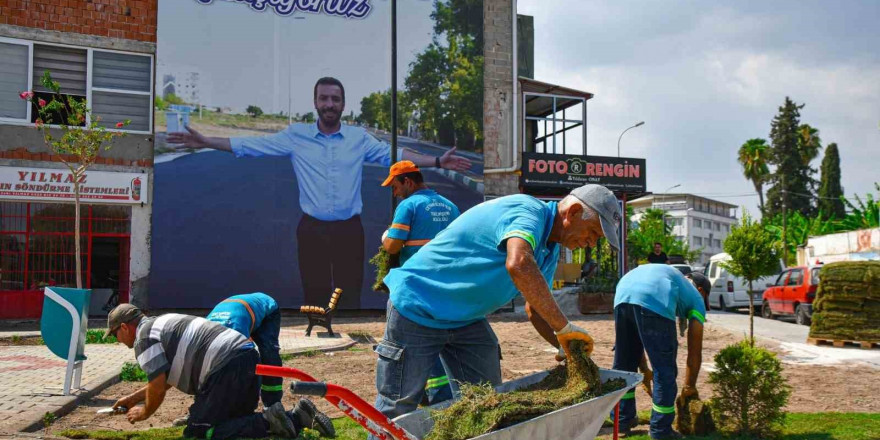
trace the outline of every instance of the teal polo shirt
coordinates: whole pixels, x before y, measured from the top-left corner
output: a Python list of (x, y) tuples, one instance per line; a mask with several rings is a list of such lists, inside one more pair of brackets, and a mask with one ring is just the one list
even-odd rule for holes
[(687, 319), (695, 319), (705, 324), (706, 310), (704, 300), (694, 285), (675, 268), (665, 264), (646, 264), (629, 271), (618, 283), (616, 290), (614, 306), (625, 303), (641, 306), (671, 320), (675, 321), (677, 317)]
[(549, 286), (556, 268), (559, 255), (559, 245), (548, 241), (557, 209), (557, 202), (546, 203), (522, 194), (503, 197), (479, 204), (461, 215), (400, 267), (392, 270), (383, 280), (389, 288), (391, 303), (404, 317), (426, 327), (444, 329), (461, 327), (477, 322), (512, 300), (519, 293), (506, 269), (506, 241), (514, 236), (523, 239), (532, 247), (537, 264)]
[(400, 263), (403, 264), (411, 257), (425, 244), (432, 239), (460, 215), (460, 211), (455, 204), (430, 189), (421, 189), (400, 202), (395, 211), (393, 222), (388, 232), (388, 238), (403, 240), (405, 244), (400, 253)]

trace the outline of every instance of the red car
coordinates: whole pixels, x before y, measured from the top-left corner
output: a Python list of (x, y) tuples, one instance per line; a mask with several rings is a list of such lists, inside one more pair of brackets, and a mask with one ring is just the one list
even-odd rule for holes
[(787, 268), (779, 275), (774, 284), (767, 284), (767, 288), (763, 294), (762, 317), (772, 319), (780, 315), (795, 316), (796, 322), (802, 325), (809, 325), (811, 321), (812, 309), (812, 303), (815, 297), (819, 281), (818, 273), (822, 266), (800, 266)]

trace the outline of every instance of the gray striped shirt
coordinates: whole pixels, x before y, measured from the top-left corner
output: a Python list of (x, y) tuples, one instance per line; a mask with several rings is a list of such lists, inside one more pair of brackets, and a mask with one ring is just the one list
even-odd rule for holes
[(157, 317), (143, 318), (137, 328), (137, 336), (134, 346), (135, 354), (138, 362), (150, 381), (162, 373), (167, 373), (167, 382), (187, 394), (196, 394), (209, 375), (220, 369), (247, 344), (253, 344), (238, 332), (200, 317), (178, 314), (167, 314)]

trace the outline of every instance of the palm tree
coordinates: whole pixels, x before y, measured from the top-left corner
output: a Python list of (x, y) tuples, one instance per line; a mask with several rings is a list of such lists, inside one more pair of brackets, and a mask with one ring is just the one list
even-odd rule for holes
[(808, 166), (812, 160), (817, 157), (822, 147), (819, 135), (819, 130), (812, 127), (808, 124), (802, 124), (798, 130), (798, 148), (804, 165)]
[(770, 153), (770, 148), (765, 139), (757, 138), (746, 141), (740, 148), (738, 154), (738, 160), (743, 167), (744, 176), (753, 183), (759, 196), (760, 208), (761, 212), (764, 213), (764, 206), (763, 183), (766, 182), (770, 175), (768, 164)]

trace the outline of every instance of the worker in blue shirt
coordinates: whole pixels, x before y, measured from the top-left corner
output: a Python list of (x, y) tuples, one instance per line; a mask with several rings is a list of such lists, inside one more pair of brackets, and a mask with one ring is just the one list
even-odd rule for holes
[[(234, 295), (222, 301), (208, 314), (207, 319), (237, 331), (246, 337), (252, 339), (257, 346), (261, 359), (261, 364), (281, 366), (280, 347), (279, 341), (281, 320), (279, 307), (274, 299), (265, 293), (258, 292), (248, 294)], [(261, 397), (264, 407), (268, 407), (281, 400), (283, 394), (282, 377), (263, 376), (261, 386)]]
[[(400, 264), (404, 263), (460, 215), (460, 211), (455, 204), (429, 188), (425, 183), (420, 169), (411, 161), (401, 161), (392, 165), (388, 176), (381, 186), (391, 186), (393, 195), (402, 199), (395, 211), (391, 226), (382, 237), (382, 245), (389, 254), (400, 254)], [(452, 398), (452, 392), (445, 369), (439, 356), (433, 366), (425, 388), (426, 404), (432, 405)]]
[[(340, 299), (340, 308), (359, 308), (364, 272), (364, 234), (360, 216), (363, 204), (361, 197), (362, 168), (365, 163), (375, 163), (390, 167), (390, 145), (376, 139), (363, 128), (340, 124), (346, 102), (344, 87), (338, 79), (325, 76), (317, 81), (314, 88), (314, 105), (319, 118), (316, 124), (293, 124), (279, 133), (261, 137), (222, 138), (207, 137), (186, 126), (187, 132), (167, 134), (168, 144), (181, 144), (176, 148), (207, 148), (231, 152), (237, 157), (285, 156), (290, 158), (299, 186), (299, 201), (303, 214), (296, 231), (299, 267), (306, 304), (315, 304), (325, 301), (328, 293), (339, 287), (346, 293)], [(439, 157), (427, 156), (404, 149), (398, 157), (410, 160), (422, 167), (438, 167), (460, 171), (470, 168), (471, 163), (468, 159), (455, 155), (454, 147)]]
[[(613, 369), (636, 372), (645, 351), (653, 369), (653, 405), (650, 423), (650, 437), (657, 440), (681, 438), (680, 434), (672, 429), (675, 412), (678, 340), (676, 333), (676, 318), (687, 332), (687, 365), (682, 397), (697, 396), (696, 383), (702, 360), (702, 346), (703, 330), (711, 285), (703, 274), (693, 272), (686, 277), (674, 267), (664, 264), (647, 264), (635, 268), (621, 278), (616, 288), (614, 314), (616, 336)], [(638, 423), (634, 389), (624, 395), (620, 407), (620, 424), (622, 432), (627, 433)]]
[(586, 185), (575, 189), (559, 202), (543, 202), (531, 196), (518, 194), (487, 201), (466, 211), (398, 268), (391, 270), (383, 280), (391, 291), (384, 337), (377, 346), (377, 409), (392, 418), (416, 409), (423, 393), (427, 379), (438, 354), (442, 359), (454, 391), (460, 382), (500, 384), (501, 378), (499, 342), (485, 317), (521, 294), (526, 300), (526, 310), (533, 325), (542, 337), (555, 347), (562, 347), (566, 356), (570, 356), (569, 343), (574, 340), (584, 341), (588, 353), (592, 353), (593, 341), (587, 332), (569, 322), (554, 300), (550, 290), (550, 283), (556, 269), (561, 245), (571, 249), (593, 246), (603, 234), (616, 248), (621, 216), (616, 198), (608, 189), (597, 185)]

